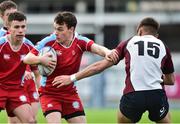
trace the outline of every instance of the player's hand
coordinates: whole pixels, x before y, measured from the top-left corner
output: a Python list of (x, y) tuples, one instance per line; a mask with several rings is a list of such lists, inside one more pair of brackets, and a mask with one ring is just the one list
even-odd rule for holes
[(31, 73), (32, 72), (26, 71), (25, 70), (24, 79), (27, 80), (33, 79), (33, 77)]
[(48, 53), (44, 54), (44, 55), (40, 57), (40, 62), (41, 64), (50, 68), (53, 68), (54, 69), (56, 65), (56, 61), (54, 60), (53, 59), (51, 54), (49, 53)]
[(114, 64), (118, 63), (119, 59), (119, 57), (117, 52), (114, 48), (112, 51), (111, 49), (111, 52), (107, 54), (105, 58), (109, 61), (113, 62)]
[[(70, 76), (71, 75), (60, 75), (62, 76), (58, 76), (53, 80), (52, 85), (55, 86), (58, 88), (63, 86), (68, 85), (73, 82), (71, 81)], [(56, 86), (56, 85), (57, 85), (58, 86)]]

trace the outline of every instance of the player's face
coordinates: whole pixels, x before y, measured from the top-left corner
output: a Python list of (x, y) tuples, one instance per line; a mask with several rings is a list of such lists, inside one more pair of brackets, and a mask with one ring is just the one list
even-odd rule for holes
[(56, 23), (54, 23), (54, 28), (57, 39), (58, 42), (64, 44), (65, 42), (65, 44), (72, 41), (72, 39), (74, 32), (74, 28), (72, 27), (68, 29), (68, 28), (66, 24), (60, 25)]
[(14, 39), (14, 41), (22, 41), (24, 36), (25, 36), (26, 28), (26, 20), (23, 21), (19, 21), (15, 20), (11, 22), (10, 23), (8, 29), (10, 33), (12, 39)]
[(10, 8), (10, 9), (5, 10), (3, 15), (1, 15), (1, 17), (3, 21), (5, 27), (7, 27), (8, 19), (9, 14), (14, 12), (18, 10), (14, 8)]

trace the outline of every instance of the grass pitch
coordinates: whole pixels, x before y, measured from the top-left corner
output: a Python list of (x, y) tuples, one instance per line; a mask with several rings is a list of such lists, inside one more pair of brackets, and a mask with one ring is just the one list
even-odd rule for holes
[[(117, 110), (115, 109), (85, 109), (87, 120), (88, 123), (116, 123), (117, 121), (116, 116), (117, 118), (116, 112), (117, 114)], [(180, 117), (179, 119), (180, 111), (180, 110), (173, 110), (169, 111), (171, 112), (172, 123), (180, 123)], [(2, 111), (0, 114), (0, 123), (7, 123), (7, 116), (5, 112), (6, 111)], [(46, 121), (41, 111), (39, 111), (37, 119), (38, 123), (46, 123)], [(138, 123), (151, 123), (153, 122), (149, 121), (148, 117), (148, 113), (145, 113), (142, 118), (140, 122)], [(63, 119), (63, 123), (67, 123), (64, 121)]]

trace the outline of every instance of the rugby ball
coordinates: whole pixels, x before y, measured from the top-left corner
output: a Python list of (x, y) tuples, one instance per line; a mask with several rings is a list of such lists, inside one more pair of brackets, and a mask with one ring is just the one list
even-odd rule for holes
[[(49, 47), (45, 47), (40, 50), (39, 56), (42, 56), (46, 53), (50, 53), (52, 56), (53, 60), (55, 60), (57, 65), (57, 55), (56, 52), (53, 48), (48, 46)], [(38, 67), (39, 73), (43, 76), (50, 76), (48, 75), (52, 74), (52, 72), (56, 69), (54, 68), (50, 68), (41, 64), (39, 64)]]

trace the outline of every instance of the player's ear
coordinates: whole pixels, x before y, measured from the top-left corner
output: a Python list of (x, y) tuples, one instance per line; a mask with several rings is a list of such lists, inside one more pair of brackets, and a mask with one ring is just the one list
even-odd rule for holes
[(75, 28), (73, 26), (69, 29), (73, 32), (75, 31)]
[(142, 34), (142, 30), (143, 29), (139, 28), (137, 33), (140, 37)]
[(155, 36), (157, 39), (159, 36), (158, 32)]

